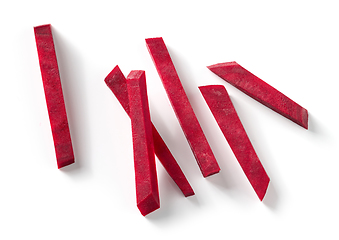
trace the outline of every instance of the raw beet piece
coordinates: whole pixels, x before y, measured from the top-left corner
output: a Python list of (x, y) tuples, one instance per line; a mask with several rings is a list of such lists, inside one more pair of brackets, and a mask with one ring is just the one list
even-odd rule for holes
[(181, 83), (171, 59), (170, 55), (162, 38), (150, 38), (145, 40), (149, 51), (167, 94), (181, 126), (204, 177), (206, 177), (219, 172), (220, 168), (216, 160), (204, 134), (193, 110)]
[(223, 79), (248, 95), (261, 103), (294, 122), (303, 127), (308, 129), (308, 113), (306, 109), (302, 107), (286, 96), (262, 80), (251, 73), (235, 62), (227, 62), (208, 66), (209, 69)]
[(57, 61), (51, 29), (51, 25), (41, 25), (34, 28), (36, 42), (39, 60), (45, 95), (49, 116), (51, 126), (55, 149), (58, 168), (61, 168), (70, 164), (74, 163), (74, 157), (71, 139), (69, 130), (68, 123), (60, 79)]
[(191, 196), (195, 194), (193, 190), (185, 176), (180, 167), (173, 156), (163, 140), (153, 124), (152, 123), (152, 127), (154, 146), (154, 150), (158, 158), (166, 170), (177, 185), (185, 196), (186, 197)]
[(152, 128), (150, 117), (146, 87), (145, 71), (131, 71), (127, 78), (127, 85), (129, 100), (130, 115), (132, 127), (133, 144), (135, 173), (137, 206), (142, 214), (144, 216), (157, 209), (160, 207), (157, 177), (155, 162)]
[(267, 175), (248, 137), (236, 112), (225, 88), (221, 85), (211, 85), (209, 86), (203, 86), (199, 88), (218, 124), (238, 161), (260, 200), (264, 198), (270, 180)]
[[(167, 172), (177, 185), (186, 197), (194, 195), (194, 192), (188, 181), (185, 176), (180, 167), (173, 156), (163, 140), (153, 124), (152, 123), (153, 140), (155, 153)], [(108, 75), (105, 79), (105, 82), (114, 94), (128, 115), (129, 115), (129, 103), (127, 87), (126, 79), (118, 66), (116, 66)]]

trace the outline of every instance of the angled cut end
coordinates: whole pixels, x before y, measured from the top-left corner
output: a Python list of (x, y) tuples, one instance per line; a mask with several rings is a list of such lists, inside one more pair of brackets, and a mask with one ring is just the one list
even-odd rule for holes
[(228, 62), (215, 64), (213, 65), (207, 66), (207, 68), (216, 74), (219, 75), (219, 72), (222, 71), (223, 68), (228, 67), (239, 66), (239, 64), (234, 61), (230, 62)]
[(58, 161), (57, 160), (58, 168), (58, 169), (62, 168), (71, 164), (75, 163), (75, 161), (74, 157), (60, 162)]
[(112, 71), (106, 76), (105, 80), (104, 80), (106, 84), (110, 89), (116, 97), (128, 115), (129, 115), (129, 101), (128, 96), (126, 79), (122, 72), (121, 71), (118, 65), (116, 65)]
[(127, 77), (127, 79), (138, 79), (142, 77), (145, 78), (145, 71), (141, 70), (132, 70)]
[(112, 71), (106, 76), (105, 80), (104, 80), (107, 86), (110, 86), (114, 80), (116, 75), (117, 76), (123, 75), (118, 65), (116, 65)]
[(160, 61), (165, 61), (168, 65), (168, 60), (171, 64), (169, 65), (172, 65), (171, 61), (172, 61), (170, 57), (166, 46), (164, 41), (162, 37), (158, 37), (154, 38), (149, 38), (145, 39), (147, 48), (149, 53), (156, 68), (158, 72), (161, 79), (162, 79), (161, 70), (158, 63)]
[(195, 194), (194, 190), (190, 187), (191, 188), (186, 189), (183, 191), (181, 192), (183, 192), (185, 197), (187, 197), (195, 195)]
[(46, 25), (41, 25), (34, 27), (34, 30), (35, 34), (51, 34), (51, 24), (44, 24)]
[(159, 199), (152, 194), (149, 194), (149, 195), (137, 204), (137, 206), (142, 215), (145, 216), (154, 211), (160, 208), (160, 206)]
[(256, 186), (255, 191), (260, 200), (260, 201), (264, 201), (263, 200), (266, 194), (270, 180), (268, 176), (266, 175), (267, 178), (266, 179), (262, 179), (262, 180), (259, 186)]
[(210, 168), (206, 168), (203, 173), (203, 177), (206, 177), (204, 178), (211, 176), (220, 172), (220, 168), (219, 166), (215, 166), (215, 164), (213, 164)]
[(301, 113), (302, 115), (301, 120), (302, 118), (301, 126), (305, 128), (306, 129), (308, 129), (308, 111), (304, 108), (303, 108)]
[(163, 38), (161, 37), (157, 37), (155, 38), (149, 38), (145, 39), (147, 46), (151, 44), (162, 42), (164, 44)]

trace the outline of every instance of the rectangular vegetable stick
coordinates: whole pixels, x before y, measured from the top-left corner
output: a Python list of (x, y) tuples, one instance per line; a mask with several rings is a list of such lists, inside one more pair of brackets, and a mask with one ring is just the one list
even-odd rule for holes
[(148, 38), (146, 42), (148, 49), (166, 91), (169, 99), (175, 112), (181, 126), (204, 177), (206, 177), (219, 172), (220, 168), (209, 145), (193, 110), (181, 83), (171, 59), (170, 55), (162, 38)]
[(40, 66), (46, 100), (55, 149), (58, 168), (61, 168), (70, 164), (74, 163), (74, 157), (72, 145), (66, 112), (60, 79), (57, 61), (51, 29), (51, 25), (41, 25), (34, 28), (36, 42)]
[[(154, 149), (155, 153), (167, 172), (177, 185), (186, 197), (194, 195), (194, 191), (186, 178), (180, 167), (173, 156), (163, 140), (153, 124), (152, 125), (153, 139), (154, 145)], [(129, 115), (129, 103), (127, 87), (126, 79), (118, 66), (116, 66), (108, 75), (105, 79), (105, 82), (114, 94), (128, 115)]]
[(149, 110), (146, 86), (145, 71), (131, 71), (127, 78), (127, 85), (129, 100), (130, 115), (132, 127), (134, 162), (135, 172), (136, 188), (137, 206), (142, 214), (144, 216), (157, 209), (160, 207), (157, 177), (155, 162), (154, 147), (153, 142), (152, 127)]
[(227, 92), (224, 86), (220, 85), (201, 86), (199, 88), (203, 96), (216, 120), (220, 128), (228, 142), (233, 152), (260, 200), (264, 198), (268, 185), (270, 180), (265, 171), (249, 139), (235, 110)]
[(235, 62), (227, 62), (208, 66), (209, 69), (217, 75), (243, 92), (261, 103), (294, 122), (308, 130), (308, 113), (306, 109), (302, 107), (286, 96), (265, 82), (248, 71), (237, 63)]

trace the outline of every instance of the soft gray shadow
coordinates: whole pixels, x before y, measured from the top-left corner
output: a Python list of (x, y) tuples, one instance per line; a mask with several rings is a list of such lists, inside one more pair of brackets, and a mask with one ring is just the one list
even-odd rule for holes
[(193, 74), (189, 74), (191, 71), (189, 65), (185, 59), (178, 56), (178, 54), (169, 47), (167, 47), (176, 70), (184, 89), (191, 102), (191, 100), (189, 96), (193, 93), (199, 91), (197, 86), (195, 84), (191, 84), (195, 82), (193, 78)]
[(192, 187), (194, 189), (190, 180), (196, 177), (200, 177), (201, 175), (195, 159), (190, 147), (184, 134), (181, 128), (179, 122), (175, 130), (171, 130), (163, 123), (166, 121), (160, 113), (156, 111), (153, 111), (152, 114), (153, 123), (156, 128), (166, 144), (172, 154), (181, 168)]
[[(61, 169), (61, 171), (68, 173), (73, 173), (77, 172), (85, 166), (89, 164), (88, 158), (91, 150), (88, 138), (88, 130), (90, 129), (90, 125), (86, 119), (88, 114), (87, 110), (88, 102), (86, 95), (86, 89), (84, 81), (85, 77), (84, 72), (84, 67), (81, 55), (77, 50), (77, 48), (70, 43), (59, 31), (52, 27), (53, 36), (57, 57), (60, 75), (63, 91), (71, 136), (75, 158), (75, 163)], [(90, 166), (86, 166), (88, 170)]]
[[(164, 222), (165, 220), (165, 222), (169, 221), (169, 220), (173, 215), (173, 211), (171, 206), (162, 206), (162, 204), (160, 201), (160, 208), (149, 214), (145, 216), (146, 219), (154, 223), (159, 223), (159, 221)], [(161, 199), (160, 200), (161, 202)]]
[(308, 131), (312, 132), (313, 133), (319, 133), (321, 132), (319, 128), (319, 126), (316, 119), (314, 118), (313, 113), (312, 115), (309, 111), (308, 114)]
[(270, 183), (265, 196), (263, 200), (264, 205), (268, 207), (269, 209), (273, 210), (277, 210), (278, 205), (279, 201), (279, 197), (273, 182), (270, 182)]
[(81, 164), (78, 163), (77, 160), (75, 160), (76, 162), (70, 165), (64, 167), (60, 169), (59, 170), (65, 173), (70, 173), (79, 172), (81, 169)]
[(221, 170), (219, 173), (212, 175), (206, 178), (207, 181), (212, 184), (218, 188), (222, 191), (225, 192), (233, 188), (235, 186), (231, 183), (233, 182), (232, 179), (228, 178), (230, 177), (230, 174), (227, 173), (229, 172), (225, 166), (225, 164), (221, 163), (221, 164), (219, 163)]
[[(191, 211), (188, 208), (186, 212), (186, 210), (182, 208), (178, 208), (177, 204), (179, 204), (179, 201), (175, 201), (175, 203), (165, 204), (167, 205), (160, 203), (161, 208), (153, 212), (146, 216), (146, 219), (158, 226), (165, 226), (170, 222), (176, 219), (181, 218), (187, 216), (187, 211)], [(196, 207), (199, 207), (200, 205), (198, 198), (194, 195), (186, 198), (184, 200), (188, 201)]]
[(325, 135), (325, 130), (321, 125), (319, 121), (312, 113), (308, 112), (308, 131), (315, 134), (320, 135), (326, 136)]
[(190, 196), (186, 198), (190, 203), (198, 207), (202, 206), (201, 205), (201, 203), (198, 198), (197, 195), (192, 195), (194, 196)]

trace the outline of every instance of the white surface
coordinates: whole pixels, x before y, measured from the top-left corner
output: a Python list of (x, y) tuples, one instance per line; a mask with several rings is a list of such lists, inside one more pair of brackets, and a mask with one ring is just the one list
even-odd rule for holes
[[(337, 220), (339, 212), (338, 101), (338, 68), (339, 64), (338, 7), (335, 1), (285, 1), (279, 4), (272, 1), (90, 1), (19, 1), (3, 1), (0, 5), (0, 100), (2, 116), (0, 120), (0, 239), (175, 239), (338, 239)], [(104, 83), (104, 77), (118, 64), (125, 75), (136, 69), (145, 70), (146, 74), (152, 119), (185, 173), (196, 193), (193, 197), (185, 198), (157, 161), (161, 208), (144, 218), (135, 206), (133, 159), (130, 122), (116, 98)], [(160, 36), (164, 38), (185, 89), (222, 170), (218, 175), (203, 178), (176, 119), (146, 47), (144, 38)], [(55, 42), (76, 159), (76, 164), (57, 170), (54, 150), (36, 50), (33, 26), (51, 23)], [(227, 89), (246, 130), (271, 180), (264, 202), (259, 201), (247, 180), (211, 114), (197, 87), (209, 84), (223, 84)], [(235, 61), (309, 110), (309, 131), (302, 128), (253, 100), (231, 86), (209, 71), (206, 66), (225, 61)]]

